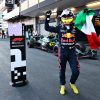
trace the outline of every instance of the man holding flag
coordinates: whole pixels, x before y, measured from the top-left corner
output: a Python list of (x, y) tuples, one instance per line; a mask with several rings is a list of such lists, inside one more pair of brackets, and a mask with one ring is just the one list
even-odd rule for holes
[(91, 19), (92, 21), (93, 14), (94, 16), (94, 11), (90, 9), (86, 9), (82, 11), (77, 15), (76, 20), (74, 20), (75, 18), (74, 14), (73, 14), (70, 10), (67, 9), (63, 10), (63, 11), (60, 16), (61, 21), (59, 22), (61, 22), (57, 27), (51, 26), (49, 25), (50, 19), (51, 11), (47, 11), (46, 14), (45, 26), (45, 30), (48, 31), (55, 33), (58, 33), (59, 41), (59, 46), (58, 57), (60, 72), (60, 86), (61, 84), (60, 89), (60, 91), (59, 91), (61, 95), (65, 95), (66, 91), (66, 86), (65, 88), (66, 81), (65, 76), (66, 68), (66, 64), (68, 60), (72, 73), (70, 80), (70, 84), (69, 82), (71, 88), (73, 92), (73, 93), (78, 94), (79, 92), (79, 91), (75, 84), (80, 72), (80, 68), (76, 53), (75, 46), (75, 33), (76, 35), (75, 27), (76, 27), (80, 30), (85, 34), (87, 35), (87, 37), (91, 50), (91, 51), (93, 55), (95, 54), (97, 49), (100, 45), (100, 40), (96, 35), (96, 33), (93, 25)]
[(60, 79), (60, 91), (59, 91), (61, 95), (65, 95), (66, 91), (66, 86), (65, 88), (66, 80), (65, 74), (66, 70), (66, 63), (69, 62), (72, 73), (70, 80), (70, 83), (69, 83), (72, 90), (74, 94), (78, 94), (79, 93), (78, 89), (75, 84), (80, 72), (80, 68), (77, 57), (75, 47), (75, 27), (73, 22), (74, 20), (74, 15), (70, 10), (66, 9), (65, 9), (60, 16), (61, 22), (57, 27), (51, 26), (49, 24), (50, 19), (51, 11), (47, 11), (46, 15), (45, 26), (45, 30), (48, 31), (55, 33), (59, 34), (58, 35), (59, 41), (58, 59), (60, 71), (59, 77)]

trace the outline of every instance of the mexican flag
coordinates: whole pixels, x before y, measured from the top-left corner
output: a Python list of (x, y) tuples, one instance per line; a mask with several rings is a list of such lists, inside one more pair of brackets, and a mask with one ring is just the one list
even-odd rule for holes
[(87, 35), (87, 38), (91, 49), (96, 50), (99, 46), (100, 48), (100, 38), (97, 37), (95, 29), (92, 22), (92, 19), (95, 13), (94, 10), (90, 9), (87, 9), (87, 8), (79, 12), (74, 22), (76, 27), (85, 34)]

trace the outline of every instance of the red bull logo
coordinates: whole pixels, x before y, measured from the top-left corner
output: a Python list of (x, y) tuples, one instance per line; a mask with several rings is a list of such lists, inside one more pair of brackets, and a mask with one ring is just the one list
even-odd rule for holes
[(61, 36), (69, 39), (73, 37), (75, 37), (75, 35), (70, 33), (65, 33), (67, 34), (64, 34)]

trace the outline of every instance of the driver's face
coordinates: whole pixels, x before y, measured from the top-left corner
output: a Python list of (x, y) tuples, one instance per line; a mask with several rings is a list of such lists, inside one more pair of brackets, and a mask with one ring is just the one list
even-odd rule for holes
[(61, 20), (61, 22), (65, 25), (71, 24), (74, 20), (74, 18), (72, 17), (62, 17)]

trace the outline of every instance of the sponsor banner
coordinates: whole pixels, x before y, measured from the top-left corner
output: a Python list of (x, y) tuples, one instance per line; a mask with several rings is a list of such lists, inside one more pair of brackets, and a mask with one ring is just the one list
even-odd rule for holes
[(13, 8), (14, 4), (14, 0), (5, 0), (5, 6), (11, 8)]
[(10, 47), (11, 61), (11, 82), (14, 84), (20, 83), (26, 81), (26, 57), (25, 42), (25, 37), (23, 36), (11, 36), (10, 39)]
[(18, 22), (20, 23), (8, 23), (8, 32), (9, 36), (22, 36), (23, 35), (22, 31), (24, 31), (23, 28), (24, 27), (22, 23)]

